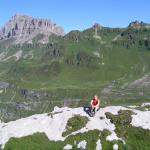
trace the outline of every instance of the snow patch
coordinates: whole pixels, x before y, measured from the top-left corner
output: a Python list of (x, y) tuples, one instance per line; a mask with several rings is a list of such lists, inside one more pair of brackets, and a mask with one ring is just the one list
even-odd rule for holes
[(99, 52), (96, 51), (92, 53), (97, 57), (101, 57), (100, 56)]
[(102, 147), (100, 139), (96, 142), (96, 150), (102, 150)]
[(16, 57), (16, 61), (18, 61), (22, 56), (23, 51), (21, 50), (20, 50), (13, 55)]
[(6, 56), (8, 52), (9, 51), (5, 51), (5, 52), (0, 53), (0, 61), (2, 61)]
[[(106, 118), (105, 114), (106, 112), (110, 112), (114, 114), (118, 114), (119, 109), (126, 109), (126, 108), (119, 106), (112, 106), (110, 107), (101, 108), (96, 114), (94, 118), (90, 117), (84, 112), (82, 107), (78, 108), (74, 108), (74, 109), (66, 107), (63, 108), (55, 107), (54, 111), (52, 112), (53, 116), (52, 118), (46, 114), (42, 114), (34, 115), (29, 117), (6, 123), (3, 123), (4, 128), (3, 126), (2, 128), (0, 124), (0, 137), (1, 135), (0, 141), (0, 145), (4, 145), (8, 142), (10, 138), (14, 137), (18, 137), (19, 138), (25, 136), (31, 135), (38, 132), (43, 133), (45, 133), (49, 139), (55, 141), (60, 141), (58, 140), (64, 141), (66, 137), (62, 137), (62, 133), (64, 132), (66, 127), (67, 121), (75, 115), (79, 115), (88, 117), (89, 120), (86, 126), (81, 129), (77, 131), (72, 133), (71, 135), (76, 135), (74, 134), (88, 132), (89, 130), (93, 130), (96, 129), (102, 131), (105, 129), (109, 130), (113, 133), (115, 129), (115, 125), (111, 123), (109, 119)], [(100, 116), (104, 117), (103, 121), (102, 119), (101, 121)]]
[(134, 110), (135, 114), (133, 115), (132, 116), (132, 120), (131, 124), (136, 127), (142, 127), (144, 129), (149, 129), (150, 131), (150, 111), (144, 111)]
[(133, 105), (132, 105), (127, 107), (131, 108), (135, 108), (139, 106)]
[(113, 145), (113, 150), (118, 150), (118, 145), (116, 144)]
[(20, 50), (15, 53), (15, 54), (4, 59), (3, 61), (7, 61), (9, 59), (13, 57), (16, 57), (15, 61), (18, 61), (22, 56), (23, 51), (21, 50)]
[(150, 103), (142, 103), (141, 107), (142, 106), (150, 106)]
[(61, 110), (62, 109), (57, 106), (56, 107), (55, 105), (54, 110), (53, 112), (56, 113), (61, 111), (67, 109), (67, 107), (63, 107), (65, 108)]
[[(134, 126), (142, 127), (142, 128), (150, 130), (150, 111), (145, 112), (120, 106), (110, 106), (108, 107), (102, 108), (96, 113), (94, 117), (89, 117), (83, 109), (82, 107), (76, 108), (70, 108), (66, 107), (62, 108), (56, 107), (55, 106), (54, 111), (51, 112), (53, 116), (54, 117), (50, 117), (47, 113), (43, 114), (38, 114), (25, 118), (20, 119), (15, 121), (7, 122), (9, 123), (0, 122), (0, 146), (1, 144), (4, 149), (4, 145), (8, 142), (10, 138), (14, 137), (19, 138), (26, 136), (32, 135), (37, 132), (41, 133), (45, 133), (49, 139), (49, 140), (56, 141), (64, 141), (69, 135), (63, 138), (61, 134), (65, 131), (66, 125), (69, 119), (76, 115), (86, 116), (87, 117), (89, 121), (87, 122), (86, 126), (77, 131), (74, 132), (70, 134), (71, 135), (75, 135), (78, 133), (82, 133), (87, 132), (91, 130), (97, 130), (102, 131), (105, 129), (110, 131), (112, 135), (106, 136), (106, 140), (110, 141), (115, 140), (119, 140), (123, 141), (122, 139), (118, 138), (115, 132), (115, 125), (109, 121), (111, 119), (107, 119), (105, 114), (106, 112), (110, 112), (115, 115), (118, 114), (119, 109), (120, 110), (133, 110), (136, 114), (131, 116), (133, 117), (131, 124)], [(82, 144), (85, 145), (85, 142), (81, 141)], [(100, 117), (102, 117), (105, 119), (100, 119)]]
[[(115, 125), (111, 123), (109, 119), (106, 118), (105, 113), (107, 112), (111, 112), (113, 114), (118, 114), (118, 111), (122, 109), (122, 110), (126, 110), (127, 108), (119, 106), (111, 106), (109, 107), (101, 108), (95, 115), (94, 117), (89, 117), (87, 114), (87, 116), (89, 120), (85, 127), (84, 127), (81, 129), (72, 133), (71, 135), (76, 135), (78, 133), (82, 133), (90, 131), (88, 130), (93, 130), (98, 129), (96, 130), (103, 131), (105, 129), (110, 131), (110, 132), (115, 134), (114, 129), (115, 131)], [(100, 117), (102, 117), (105, 119), (100, 119)]]
[(117, 137), (117, 134), (114, 132), (111, 133), (113, 134), (108, 135), (106, 138), (107, 141), (110, 141), (119, 140), (123, 142), (124, 145), (125, 143), (126, 142), (122, 139)]
[(80, 142), (79, 142), (77, 146), (77, 148), (86, 149), (86, 144), (88, 143), (84, 140)]
[(112, 41), (117, 41), (120, 37), (121, 39), (121, 35), (119, 34), (115, 37), (114, 38)]
[(67, 150), (71, 150), (72, 149), (72, 145), (68, 144), (62, 149)]

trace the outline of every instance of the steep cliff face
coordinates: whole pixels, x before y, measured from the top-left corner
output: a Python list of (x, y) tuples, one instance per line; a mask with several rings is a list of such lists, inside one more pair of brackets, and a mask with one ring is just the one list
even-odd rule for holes
[(150, 24), (149, 23), (145, 23), (142, 21), (140, 22), (136, 20), (136, 21), (131, 22), (128, 27), (134, 29), (139, 29), (143, 27), (148, 28), (150, 28)]
[[(9, 21), (0, 31), (0, 40), (4, 40), (6, 39), (13, 38), (15, 39), (15, 43), (22, 43), (31, 41), (36, 35), (41, 34), (45, 35), (47, 37), (51, 34), (53, 33), (54, 34), (63, 36), (64, 35), (64, 31), (62, 27), (56, 26), (57, 25), (49, 20), (45, 19), (39, 19), (24, 15), (14, 15)], [(46, 41), (44, 37), (45, 43)]]

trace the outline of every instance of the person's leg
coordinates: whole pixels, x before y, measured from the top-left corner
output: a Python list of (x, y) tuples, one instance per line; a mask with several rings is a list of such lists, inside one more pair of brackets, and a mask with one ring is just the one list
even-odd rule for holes
[(96, 107), (96, 111), (98, 111), (100, 108), (101, 107)]
[(96, 112), (96, 108), (94, 106), (93, 110), (94, 114)]

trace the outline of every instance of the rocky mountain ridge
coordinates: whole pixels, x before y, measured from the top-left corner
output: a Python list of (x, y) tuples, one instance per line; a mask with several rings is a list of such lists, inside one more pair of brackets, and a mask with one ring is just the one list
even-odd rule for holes
[(149, 28), (150, 26), (150, 24), (146, 23), (145, 24), (142, 20), (141, 22), (136, 20), (136, 21), (131, 22), (128, 27), (131, 28), (135, 29), (139, 29), (143, 27), (145, 27)]
[(44, 36), (44, 37), (42, 42), (47, 44), (49, 35), (54, 34), (61, 36), (65, 35), (64, 34), (64, 32), (63, 28), (58, 26), (54, 23), (49, 20), (45, 19), (39, 19), (35, 18), (25, 15), (16, 14), (16, 15), (12, 17), (9, 21), (0, 31), (0, 40), (3, 40), (13, 38), (16, 44), (17, 43), (24, 43), (26, 42), (31, 43), (33, 38), (37, 36), (39, 34), (43, 34)]

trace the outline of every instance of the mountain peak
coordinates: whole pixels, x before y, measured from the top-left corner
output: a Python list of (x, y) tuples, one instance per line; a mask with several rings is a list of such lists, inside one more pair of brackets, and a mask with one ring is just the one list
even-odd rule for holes
[(137, 20), (134, 20), (136, 21), (131, 22), (128, 27), (131, 28), (135, 29), (139, 29), (145, 25), (145, 23), (141, 21), (141, 22)]
[(64, 31), (62, 27), (56, 26), (56, 24), (47, 19), (44, 19), (34, 18), (30, 16), (19, 14), (15, 14), (8, 22), (0, 31), (0, 38), (1, 40), (4, 39), (14, 38), (15, 39), (15, 43), (22, 43), (30, 41), (32, 39), (39, 34), (42, 34), (48, 37), (51, 34), (62, 35), (60, 36), (64, 35)]
[(103, 28), (101, 27), (103, 26), (98, 23), (95, 23), (93, 26), (93, 28), (99, 29)]
[(32, 18), (31, 16), (19, 13), (17, 13), (13, 16), (11, 17), (14, 18), (22, 18), (20, 17)]

